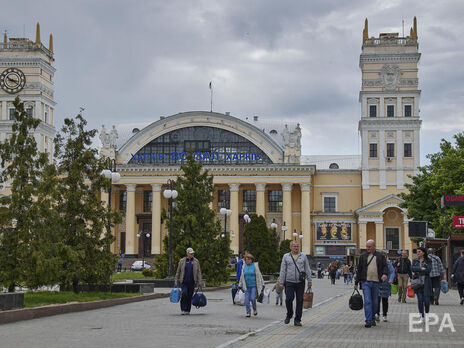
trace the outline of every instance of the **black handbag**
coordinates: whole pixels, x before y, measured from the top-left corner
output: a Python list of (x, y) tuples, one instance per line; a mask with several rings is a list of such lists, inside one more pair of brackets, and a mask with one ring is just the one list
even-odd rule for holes
[(423, 286), (424, 288), (425, 280), (425, 276), (423, 275), (421, 276), (417, 276), (411, 280), (411, 287), (413, 290), (417, 290), (422, 288)]
[(264, 291), (261, 291), (261, 292), (258, 297), (257, 301), (260, 303), (263, 303), (264, 297)]
[(358, 290), (354, 290), (349, 300), (349, 308), (352, 310), (359, 310), (363, 309), (363, 299)]

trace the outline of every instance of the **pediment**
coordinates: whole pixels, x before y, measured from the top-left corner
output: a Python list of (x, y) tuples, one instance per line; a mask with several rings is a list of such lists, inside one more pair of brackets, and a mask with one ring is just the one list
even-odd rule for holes
[(392, 194), (375, 201), (360, 208), (355, 212), (359, 215), (371, 215), (375, 213), (381, 213), (388, 208), (395, 207), (401, 210), (405, 213), (407, 213), (406, 209), (400, 207), (400, 204), (404, 202), (404, 200), (398, 196)]

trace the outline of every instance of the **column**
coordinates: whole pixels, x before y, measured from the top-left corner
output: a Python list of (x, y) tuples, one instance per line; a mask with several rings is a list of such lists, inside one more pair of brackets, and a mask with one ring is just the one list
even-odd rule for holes
[[(239, 190), (239, 184), (230, 184), (230, 209), (233, 211), (230, 217), (230, 229), (229, 229), (231, 240), (231, 248), (236, 255), (239, 251), (239, 242), (240, 238), (239, 233)], [(232, 232), (235, 235), (232, 238)]]
[(385, 146), (386, 148), (385, 141), (385, 131), (383, 130), (379, 130), (379, 150), (378, 154), (379, 162), (379, 188), (382, 189), (386, 189), (386, 178), (385, 165), (386, 151)]
[(403, 132), (400, 128), (399, 130), (397, 130), (396, 138), (397, 150), (396, 148), (397, 169), (396, 175), (397, 187), (398, 189), (402, 189), (404, 188), (403, 177), (403, 154), (404, 148), (402, 134), (403, 136)]
[(303, 238), (302, 243), (303, 241), (302, 249), (303, 253), (308, 254), (312, 254), (311, 235), (310, 207), (310, 184), (300, 184), (301, 190), (301, 224), (302, 228)]
[(358, 249), (362, 249), (366, 247), (365, 246), (367, 241), (367, 222), (358, 222), (359, 242), (357, 247)]
[(369, 189), (369, 153), (370, 147), (369, 149), (368, 129), (363, 129), (365, 130), (361, 130), (362, 142), (362, 188), (365, 189)]
[(136, 185), (132, 184), (128, 184), (130, 185), (126, 185), (127, 196), (126, 217), (126, 255), (138, 255), (137, 249), (135, 243), (135, 197)]
[(256, 188), (257, 199), (256, 204), (256, 215), (261, 216), (265, 217), (265, 190), (266, 184), (255, 184)]
[(384, 102), (385, 98), (383, 97), (379, 97), (380, 103), (379, 117), (385, 117), (385, 104)]
[(414, 175), (416, 175), (419, 173), (418, 168), (420, 164), (420, 129), (415, 129), (414, 132), (413, 153), (414, 151)]
[(161, 185), (155, 183), (152, 187), (152, 230), (151, 235), (152, 233), (151, 246), (152, 254), (161, 254), (161, 244), (162, 246), (161, 234)]
[(384, 224), (382, 223), (376, 222), (375, 225), (375, 235), (376, 241), (375, 239), (376, 244), (376, 248), (380, 250), (383, 249), (385, 249), (384, 236)]
[(7, 101), (2, 101), (2, 109), (1, 120), (6, 120), (8, 116), (7, 115)]
[(291, 240), (293, 231), (292, 224), (292, 211), (291, 200), (292, 184), (288, 183), (284, 183), (286, 184), (282, 184), (283, 196), (283, 221), (286, 222), (287, 229), (286, 238)]
[(403, 115), (402, 102), (402, 98), (398, 96), (397, 98), (396, 115), (398, 117), (404, 116)]

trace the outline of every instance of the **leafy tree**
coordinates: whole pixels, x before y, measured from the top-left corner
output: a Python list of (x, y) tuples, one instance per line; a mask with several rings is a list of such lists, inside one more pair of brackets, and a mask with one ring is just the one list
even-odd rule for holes
[[(452, 217), (456, 215), (464, 215), (464, 207), (448, 207), (443, 210), (441, 208), (441, 197), (446, 194), (460, 194), (464, 193), (464, 133), (459, 133), (454, 136), (455, 141), (455, 145), (444, 139), (442, 139), (439, 152), (427, 155), (430, 164), (419, 168), (419, 174), (412, 177), (413, 183), (404, 185), (408, 188), (409, 193), (404, 193), (400, 196), (406, 201), (401, 206), (408, 209), (408, 216), (419, 221), (428, 221), (430, 227), (436, 231), (438, 237), (447, 237), (452, 232)], [(462, 233), (462, 231), (455, 231), (452, 233)]]
[(84, 130), (87, 123), (80, 114), (74, 119), (66, 118), (60, 134), (55, 137), (55, 155), (58, 161), (57, 172), (58, 176), (57, 187), (59, 194), (57, 198), (57, 211), (60, 217), (55, 227), (59, 230), (59, 235), (66, 246), (61, 255), (64, 261), (64, 268), (60, 275), (60, 282), (64, 285), (72, 285), (74, 292), (79, 292), (79, 282), (85, 282), (91, 284), (109, 284), (111, 275), (116, 262), (116, 256), (111, 253), (110, 246), (115, 239), (107, 229), (108, 224), (113, 225), (120, 222), (120, 215), (104, 205), (98, 197), (98, 193), (109, 188), (110, 182), (100, 174), (105, 164), (97, 157), (97, 150), (90, 147), (97, 130)]
[[(231, 255), (229, 234), (221, 238), (221, 227), (215, 211), (210, 208), (210, 203), (212, 203), (214, 190), (213, 177), (207, 170), (202, 170), (202, 164), (190, 154), (187, 158), (186, 164), (180, 165), (184, 175), (178, 177), (175, 183), (175, 188), (178, 192), (178, 196), (175, 201), (176, 207), (173, 212), (172, 221), (173, 274), (176, 269), (179, 260), (186, 255), (186, 249), (191, 246), (195, 251), (195, 257), (199, 260), (203, 276), (209, 284), (219, 284), (228, 280), (229, 274), (227, 267), (229, 259)], [(163, 241), (166, 253), (156, 258), (157, 277), (166, 277), (168, 273), (168, 248), (169, 234)], [(169, 227), (169, 215), (163, 210), (163, 220)]]
[(259, 267), (262, 273), (270, 274), (278, 271), (279, 267), (279, 254), (277, 250), (277, 239), (274, 230), (267, 227), (264, 217), (254, 214), (250, 216), (251, 220), (247, 227), (248, 232), (245, 236), (245, 245), (248, 245), (247, 237), (249, 240), (250, 251), (259, 263)]
[[(38, 254), (32, 247), (37, 246), (35, 230), (38, 213), (38, 205), (34, 197), (37, 197), (40, 189), (40, 174), (48, 162), (47, 154), (38, 152), (36, 140), (33, 134), (41, 122), (27, 114), (24, 109), (24, 105), (17, 96), (13, 103), (15, 107), (15, 120), (12, 126), (12, 134), (6, 141), (0, 144), (0, 154), (2, 170), (0, 174), (0, 181), (4, 184), (10, 184), (11, 195), (0, 198), (0, 204), (3, 208), (0, 212), (1, 237), (0, 242), (0, 283), (8, 288), (11, 293), (16, 285), (28, 279), (28, 274), (34, 273), (34, 265), (43, 262), (46, 253)], [(49, 243), (47, 239), (41, 248), (46, 248)]]

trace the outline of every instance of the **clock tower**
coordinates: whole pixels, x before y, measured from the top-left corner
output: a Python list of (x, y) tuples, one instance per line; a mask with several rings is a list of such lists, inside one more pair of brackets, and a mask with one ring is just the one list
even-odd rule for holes
[(363, 34), (362, 52), (360, 56), (360, 67), (362, 71), (362, 88), (359, 95), (359, 100), (361, 104), (361, 118), (359, 122), (359, 129), (362, 142), (362, 177), (363, 203), (368, 204), (388, 195), (395, 195), (406, 190), (404, 184), (412, 181), (407, 175), (416, 175), (420, 162), (420, 131), (421, 121), (419, 115), (419, 100), (421, 92), (418, 87), (418, 65), (421, 55), (418, 51), (417, 23), (415, 18), (409, 36), (401, 36), (397, 33), (382, 33), (377, 37), (368, 37), (368, 23), (366, 18)]
[(9, 38), (4, 34), (3, 40), (0, 44), (0, 141), (5, 141), (11, 133), (11, 128), (14, 122), (14, 110), (13, 101), (18, 96), (25, 106), (25, 110), (33, 117), (42, 121), (34, 133), (39, 152), (48, 152), (51, 160), (53, 151), (53, 139), (55, 135), (54, 114), (55, 103), (54, 98), (54, 77), (55, 69), (52, 65), (54, 61), (53, 54), (53, 37), (50, 35), (48, 48), (40, 40), (40, 26), (37, 22), (35, 42), (25, 38)]

